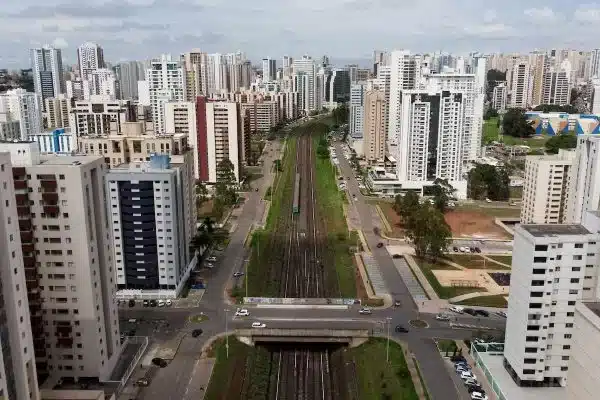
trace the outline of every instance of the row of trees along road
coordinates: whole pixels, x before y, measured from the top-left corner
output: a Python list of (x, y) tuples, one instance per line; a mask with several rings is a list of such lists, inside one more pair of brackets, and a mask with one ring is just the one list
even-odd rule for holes
[(449, 194), (447, 189), (440, 185), (435, 185), (439, 187), (435, 190), (437, 194), (434, 198), (434, 205), (427, 201), (420, 203), (418, 194), (414, 192), (408, 192), (403, 196), (397, 194), (393, 207), (396, 212), (401, 218), (407, 237), (412, 241), (415, 251), (417, 257), (424, 257), (428, 256), (434, 260), (438, 258), (442, 257), (447, 248), (450, 244), (451, 234), (451, 230), (445, 220), (443, 211), (447, 206), (447, 202), (451, 197), (452, 189)]
[(477, 164), (474, 168), (469, 171), (468, 176), (467, 196), (472, 199), (479, 200), (489, 199), (495, 201), (505, 201), (509, 199), (510, 193), (509, 187), (510, 181), (509, 170), (505, 167), (497, 167), (487, 164)]

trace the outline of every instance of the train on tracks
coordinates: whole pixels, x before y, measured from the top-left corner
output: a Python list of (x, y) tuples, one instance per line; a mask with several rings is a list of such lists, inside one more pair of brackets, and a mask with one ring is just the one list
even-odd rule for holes
[(300, 211), (299, 206), (300, 198), (299, 200), (300, 192), (300, 174), (296, 172), (296, 177), (294, 185), (294, 189), (293, 208), (292, 213), (295, 215), (299, 214)]

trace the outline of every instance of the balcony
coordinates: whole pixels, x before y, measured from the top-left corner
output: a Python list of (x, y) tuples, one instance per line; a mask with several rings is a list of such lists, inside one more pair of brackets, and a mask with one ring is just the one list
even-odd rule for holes
[(15, 196), (17, 206), (28, 206), (29, 204), (29, 197), (28, 193), (17, 193)]
[(60, 210), (58, 206), (54, 205), (44, 205), (43, 208), (43, 212), (46, 214), (53, 214), (57, 217)]
[(28, 268), (24, 270), (25, 272), (25, 276), (26, 280), (31, 280), (29, 281), (36, 280), (37, 280), (37, 274), (36, 269), (32, 268)]
[(32, 230), (32, 224), (30, 220), (19, 220), (19, 227), (20, 231), (24, 231), (31, 232)]
[(59, 197), (57, 193), (44, 192), (43, 194), (42, 192), (42, 198), (45, 203), (48, 204), (56, 205), (58, 202)]
[(25, 177), (26, 175), (26, 171), (25, 167), (14, 167), (12, 168), (13, 178), (21, 177)]
[(71, 338), (57, 338), (56, 347), (61, 348), (72, 348), (73, 344), (73, 339)]
[(20, 190), (27, 189), (27, 182), (24, 180), (15, 180), (14, 182), (14, 186), (15, 190)]
[(33, 244), (31, 243), (22, 243), (22, 245), (21, 247), (24, 254), (27, 253), (31, 253), (35, 251), (35, 248)]
[(70, 326), (57, 326), (56, 329), (55, 333), (58, 338), (67, 338), (72, 339), (71, 335), (72, 333), (72, 327)]
[(30, 209), (29, 205), (25, 205), (21, 206), (17, 206), (17, 212), (19, 219), (26, 219), (30, 218)]
[(57, 186), (57, 182), (55, 181), (44, 180), (42, 181), (41, 182), (41, 186), (44, 190), (44, 192), (56, 192)]
[(34, 256), (24, 256), (23, 259), (25, 268), (35, 268), (36, 266), (36, 260)]
[(24, 244), (27, 243), (32, 243), (33, 241), (33, 235), (31, 231), (24, 231), (20, 233), (21, 242)]

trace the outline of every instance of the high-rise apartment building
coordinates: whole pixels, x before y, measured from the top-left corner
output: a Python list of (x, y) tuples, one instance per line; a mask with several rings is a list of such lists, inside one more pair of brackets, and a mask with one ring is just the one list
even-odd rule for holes
[[(35, 400), (40, 399), (36, 371), (35, 361), (36, 354), (34, 349), (26, 282), (26, 271), (23, 264), (23, 256), (21, 244), (20, 223), (16, 200), (10, 154), (0, 152), (0, 213), (0, 281), (0, 398), (8, 400), (30, 399)], [(36, 330), (36, 335), (41, 333)]]
[(94, 71), (101, 68), (105, 68), (105, 64), (103, 50), (98, 44), (87, 42), (77, 48), (79, 73), (79, 78), (83, 81), (89, 80), (90, 74)]
[(568, 71), (551, 67), (548, 70), (544, 76), (543, 83), (541, 104), (568, 105), (570, 102), (571, 84), (569, 79), (570, 79)]
[(329, 104), (334, 105), (338, 103), (344, 103), (348, 101), (350, 96), (350, 80), (349, 71), (345, 69), (333, 69), (327, 75), (325, 85), (325, 97), (324, 101)]
[(198, 50), (194, 50), (191, 52), (185, 53), (181, 55), (181, 60), (185, 73), (185, 101), (190, 102), (194, 102), (197, 96), (204, 94), (206, 89), (206, 74), (207, 54)]
[(401, 117), (402, 99), (402, 91), (410, 89), (414, 89), (420, 80), (419, 76), (421, 72), (420, 57), (413, 55), (410, 51), (404, 50), (391, 52), (390, 57), (390, 84), (388, 114), (388, 138), (391, 145), (397, 145), (400, 134), (402, 121)]
[(115, 73), (111, 69), (103, 68), (99, 68), (88, 73), (88, 79), (83, 81), (84, 100), (90, 100), (93, 98), (107, 100), (116, 100), (118, 92), (117, 87), (117, 81)]
[(152, 293), (160, 297), (176, 297), (180, 291), (196, 262), (195, 256), (190, 250), (190, 243), (195, 231), (196, 214), (193, 163), (193, 158), (190, 149), (185, 147), (179, 155), (153, 154), (147, 162), (127, 164), (112, 168), (106, 176), (106, 187), (109, 216), (113, 242), (112, 255), (115, 261), (115, 276), (119, 291), (118, 296), (131, 297), (144, 293)]
[(69, 118), (71, 109), (71, 100), (65, 95), (63, 94), (56, 97), (46, 99), (45, 102), (44, 123), (45, 128), (49, 129), (64, 128), (70, 127), (70, 122)]
[(289, 56), (285, 55), (284, 55), (282, 59), (283, 77), (286, 78), (290, 78), (292, 75), (293, 71), (292, 67), (293, 63), (293, 58)]
[(588, 211), (600, 210), (600, 138), (595, 135), (579, 135), (577, 138), (577, 147), (570, 174), (568, 186), (567, 213), (567, 223), (581, 223), (585, 215)]
[(566, 214), (569, 174), (575, 155), (574, 151), (560, 150), (559, 155), (530, 156), (526, 157), (521, 214), (521, 224), (560, 224), (566, 222)]
[(24, 89), (13, 89), (1, 94), (0, 95), (0, 113), (5, 113), (9, 114), (11, 120), (19, 121), (20, 135), (22, 140), (27, 140), (29, 135), (41, 132), (42, 128), (42, 111), (41, 98), (35, 93), (28, 92)]
[(16, 222), (19, 230), (34, 343), (34, 351), (38, 374), (56, 379), (85, 377), (108, 380), (121, 351), (117, 311), (114, 299), (115, 291), (113, 263), (105, 208), (104, 177), (107, 169), (102, 157), (54, 155), (40, 155), (36, 142), (0, 143), (0, 153), (8, 151), (11, 155), (14, 198), (17, 208)]
[(120, 99), (138, 99), (138, 81), (144, 80), (146, 75), (145, 71), (146, 69), (144, 63), (137, 61), (131, 61), (127, 62), (118, 63), (114, 68), (116, 81), (117, 81), (118, 97)]
[(364, 128), (363, 132), (364, 146), (364, 156), (367, 162), (374, 163), (383, 160), (385, 156), (386, 150), (385, 117), (385, 95), (383, 91), (379, 90), (370, 90), (365, 93), (364, 106)]
[(35, 93), (40, 97), (42, 102), (49, 98), (53, 98), (66, 91), (63, 74), (62, 55), (60, 49), (56, 49), (52, 47), (47, 46), (42, 48), (35, 48), (30, 50), (32, 74), (33, 73)]
[(584, 225), (576, 224), (520, 225), (515, 230), (508, 310), (504, 351), (504, 366), (519, 386), (566, 386), (572, 341), (575, 330), (575, 312), (576, 302), (593, 299), (597, 296), (596, 281), (600, 249), (599, 216), (588, 212)]
[(184, 135), (187, 139), (187, 143), (192, 147), (193, 155), (194, 175), (195, 179), (199, 179), (199, 153), (197, 148), (197, 121), (196, 106), (195, 102), (170, 102), (165, 104), (166, 134)]
[(277, 73), (276, 61), (275, 59), (267, 58), (263, 58), (262, 61), (262, 77), (263, 81), (272, 81), (276, 79), (276, 71)]
[(590, 346), (591, 343), (598, 343), (600, 340), (600, 302), (595, 299), (593, 301), (577, 302), (575, 309), (575, 317), (574, 324), (577, 328), (573, 335), (570, 358), (568, 368), (569, 368), (567, 377), (568, 383), (566, 390), (566, 399), (587, 400), (596, 400), (598, 388), (600, 385), (600, 353), (596, 346)]
[(226, 159), (232, 162), (235, 178), (239, 183), (241, 168), (248, 154), (250, 142), (248, 136), (250, 129), (248, 116), (242, 114), (240, 104), (233, 102), (206, 102), (204, 98), (200, 97), (197, 103), (198, 126), (198, 133), (197, 137), (200, 162), (199, 170), (200, 180), (210, 182), (215, 182), (219, 179), (221, 162)]
[(536, 106), (544, 103), (544, 95), (546, 84), (547, 74), (550, 67), (550, 57), (544, 52), (537, 51), (529, 54), (528, 66), (530, 64), (531, 78), (531, 89), (532, 93), (531, 100), (532, 105)]
[(102, 100), (93, 100), (91, 101), (76, 101), (71, 110), (70, 119), (71, 117), (70, 127), (77, 137), (88, 136), (116, 135), (120, 133), (123, 122), (134, 121), (134, 111), (130, 101), (126, 100), (114, 100), (110, 101)]
[(507, 90), (506, 83), (502, 82), (497, 85), (493, 88), (492, 95), (492, 108), (496, 110), (505, 110), (507, 105)]
[(316, 67), (313, 59), (309, 56), (306, 55), (299, 59), (294, 59), (292, 65), (293, 69), (294, 87), (293, 91), (295, 91), (299, 93), (300, 108), (307, 114), (316, 109), (317, 103), (317, 75)]
[(178, 102), (185, 101), (185, 91), (184, 72), (178, 61), (173, 61), (170, 55), (162, 55), (161, 59), (152, 61), (148, 70), (146, 80), (148, 82), (150, 106), (152, 107), (152, 114), (154, 123), (154, 127), (157, 134), (165, 133), (164, 104), (173, 101)]
[(526, 62), (520, 62), (515, 64), (512, 73), (510, 100), (510, 107), (515, 108), (527, 108), (531, 103), (533, 86), (532, 83), (532, 78), (530, 65)]
[(600, 49), (593, 49), (590, 54), (590, 57), (589, 78), (600, 78)]
[(21, 140), (20, 126), (20, 122), (12, 119), (9, 113), (0, 113), (0, 141), (4, 141), (11, 140), (9, 141), (17, 140)]

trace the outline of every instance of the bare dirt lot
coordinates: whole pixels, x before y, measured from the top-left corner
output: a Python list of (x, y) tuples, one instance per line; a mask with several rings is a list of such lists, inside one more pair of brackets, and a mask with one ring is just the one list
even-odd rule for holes
[(405, 237), (404, 230), (402, 227), (401, 220), (400, 216), (396, 213), (392, 207), (393, 205), (392, 203), (383, 201), (379, 201), (378, 204), (384, 214), (387, 221), (390, 225), (393, 231), (386, 233), (391, 237), (397, 238), (401, 238)]
[(494, 222), (494, 218), (478, 211), (450, 211), (445, 214), (445, 219), (452, 231), (453, 237), (478, 238), (505, 239), (510, 239), (510, 235)]

